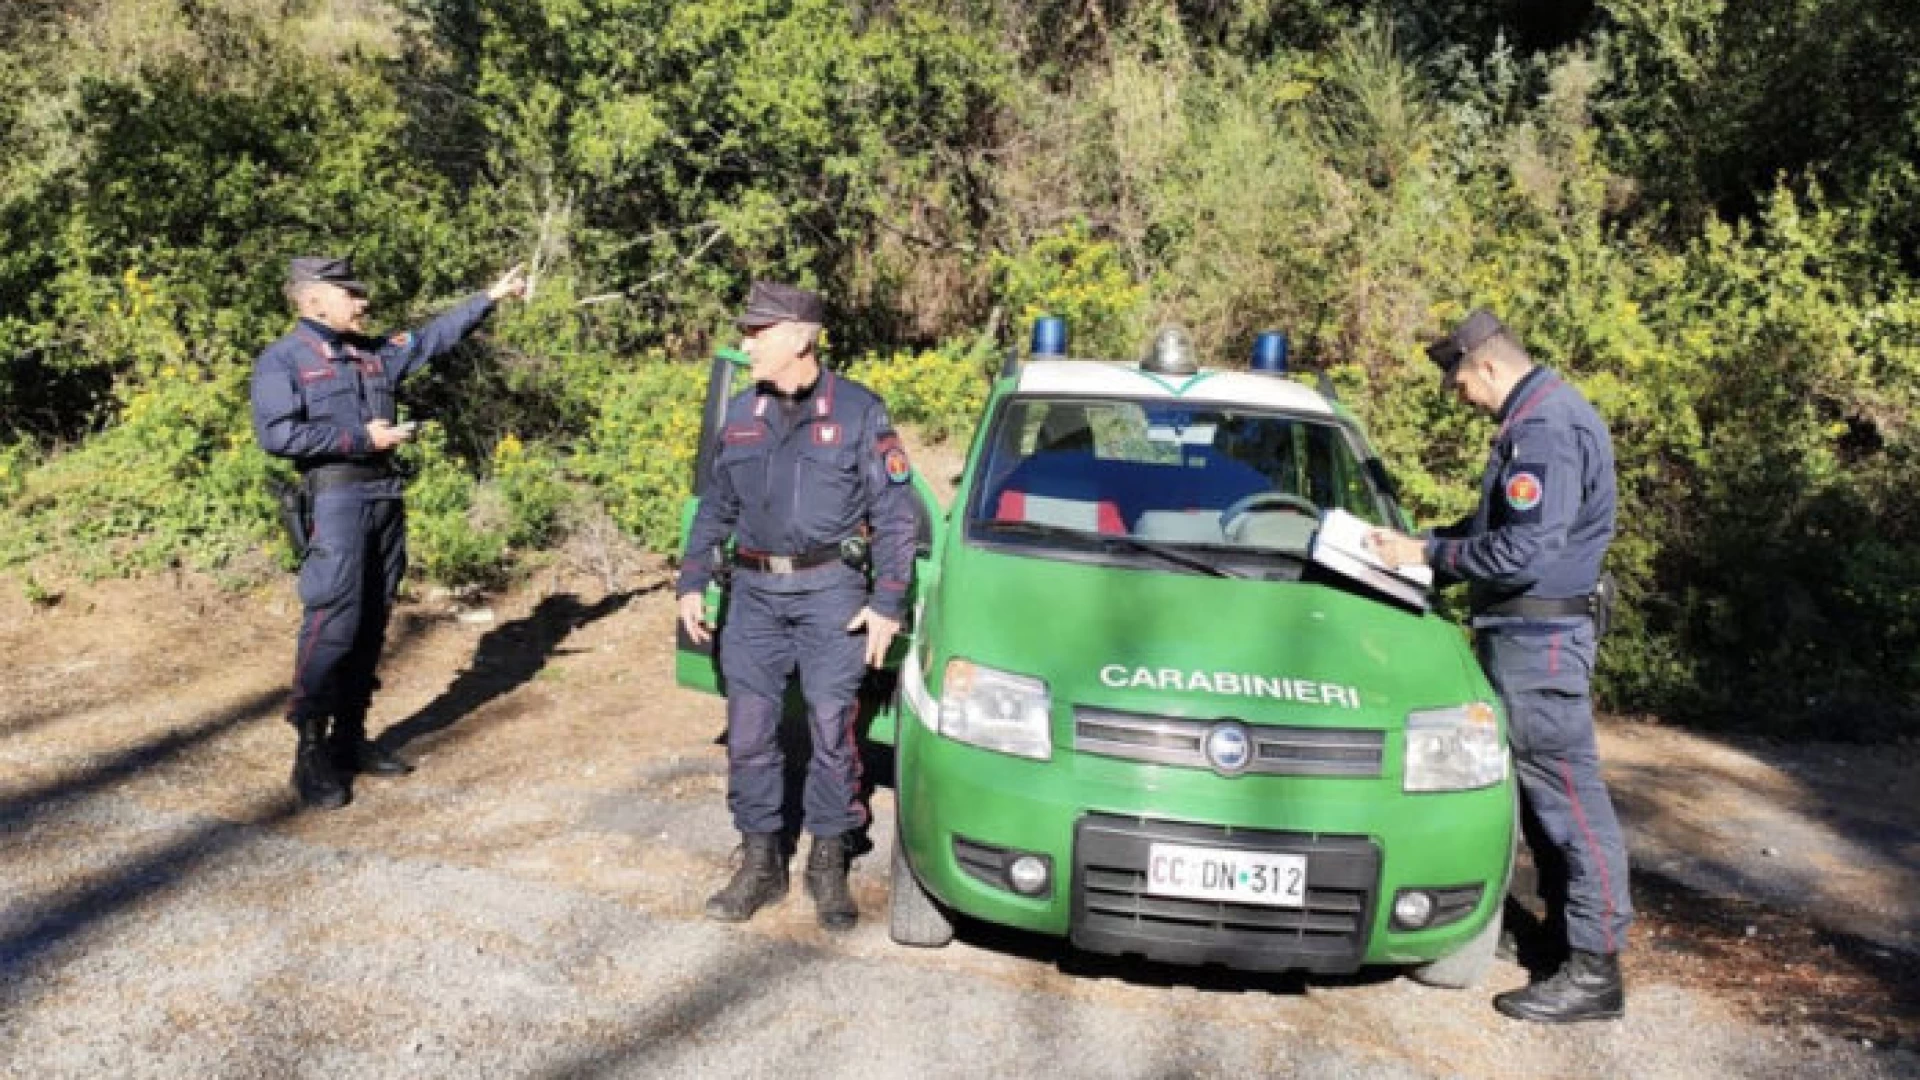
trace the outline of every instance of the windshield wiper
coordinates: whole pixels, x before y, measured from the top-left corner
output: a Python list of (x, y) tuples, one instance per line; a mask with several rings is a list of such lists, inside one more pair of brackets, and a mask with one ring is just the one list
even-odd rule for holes
[(1164, 544), (1143, 540), (1127, 534), (1099, 533), (1041, 522), (994, 520), (978, 521), (980, 527), (1031, 536), (1074, 540), (1081, 543), (1091, 543), (1110, 550), (1116, 547), (1153, 555), (1171, 563), (1215, 577), (1244, 579), (1249, 576), (1228, 569)]

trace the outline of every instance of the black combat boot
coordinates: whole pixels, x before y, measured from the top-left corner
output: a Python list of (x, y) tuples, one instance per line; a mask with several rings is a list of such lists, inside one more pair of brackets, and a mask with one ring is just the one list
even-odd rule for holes
[(1494, 1007), (1505, 1016), (1534, 1022), (1555, 1023), (1618, 1019), (1624, 1014), (1624, 988), (1616, 955), (1573, 950), (1568, 959), (1552, 977), (1521, 989), (1500, 994), (1494, 998)]
[(350, 716), (335, 719), (331, 734), (330, 743), (334, 765), (342, 772), (387, 777), (407, 775), (413, 771), (413, 767), (366, 737), (364, 715)]
[(326, 717), (296, 717), (292, 720), (298, 735), (296, 753), (292, 774), (292, 783), (303, 806), (318, 809), (331, 809), (341, 807), (349, 801), (349, 791), (331, 760), (325, 737)]
[(776, 833), (754, 834), (742, 834), (741, 861), (730, 882), (707, 901), (705, 912), (710, 919), (726, 922), (746, 922), (759, 908), (784, 898), (788, 888), (788, 875), (780, 836)]
[(848, 854), (844, 835), (814, 836), (805, 871), (804, 880), (806, 891), (814, 900), (819, 924), (827, 930), (837, 932), (851, 929), (857, 921), (858, 910), (850, 892), (848, 878)]

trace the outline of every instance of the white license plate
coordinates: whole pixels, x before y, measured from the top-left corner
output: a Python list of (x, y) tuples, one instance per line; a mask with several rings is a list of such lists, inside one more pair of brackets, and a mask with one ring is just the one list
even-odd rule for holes
[(1305, 901), (1307, 864), (1306, 856), (1199, 847), (1152, 842), (1149, 853), (1146, 890), (1149, 895), (1221, 901), (1280, 907), (1302, 907)]

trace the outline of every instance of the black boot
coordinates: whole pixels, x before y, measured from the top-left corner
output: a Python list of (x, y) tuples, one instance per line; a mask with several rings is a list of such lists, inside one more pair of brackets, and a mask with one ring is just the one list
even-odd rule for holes
[(292, 783), (303, 806), (318, 809), (340, 808), (349, 801), (349, 791), (332, 762), (325, 739), (326, 718), (322, 717), (297, 717), (292, 720), (298, 734), (296, 753), (292, 774)]
[(1573, 950), (1569, 958), (1550, 979), (1495, 996), (1494, 1007), (1501, 1013), (1512, 1018), (1543, 1023), (1561, 1023), (1618, 1019), (1624, 1014), (1624, 988), (1616, 955)]
[(779, 833), (742, 834), (741, 861), (730, 882), (707, 901), (705, 912), (710, 919), (726, 922), (746, 922), (759, 908), (785, 897), (788, 887), (788, 875)]
[(336, 719), (331, 734), (330, 745), (334, 764), (341, 772), (388, 777), (407, 775), (413, 771), (413, 767), (365, 737), (364, 715)]
[(857, 921), (858, 910), (850, 892), (848, 878), (848, 854), (844, 836), (814, 836), (805, 871), (804, 880), (807, 893), (814, 899), (818, 922), (825, 929), (838, 932), (851, 929)]

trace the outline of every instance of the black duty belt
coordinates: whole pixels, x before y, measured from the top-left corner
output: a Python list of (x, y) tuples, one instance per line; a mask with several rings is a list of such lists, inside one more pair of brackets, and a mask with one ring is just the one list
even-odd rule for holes
[(843, 557), (842, 544), (836, 543), (814, 548), (796, 555), (783, 555), (742, 548), (735, 550), (732, 560), (735, 566), (752, 571), (779, 574), (788, 574), (842, 561)]
[(339, 463), (317, 466), (303, 473), (303, 481), (310, 494), (317, 494), (332, 489), (360, 483), (384, 481), (396, 478), (400, 475), (390, 464)]
[(1473, 613), (1479, 615), (1545, 619), (1550, 618), (1584, 617), (1593, 615), (1593, 603), (1591, 595), (1567, 598), (1543, 598), (1522, 596), (1508, 599), (1477, 610)]

